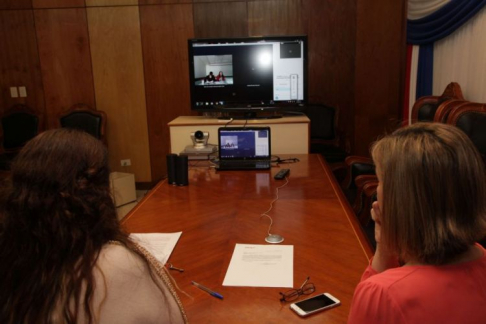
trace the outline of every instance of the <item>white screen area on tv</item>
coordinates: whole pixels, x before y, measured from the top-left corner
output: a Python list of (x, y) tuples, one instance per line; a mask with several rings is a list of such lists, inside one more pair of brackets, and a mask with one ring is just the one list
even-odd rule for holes
[(204, 83), (202, 80), (208, 76), (212, 72), (215, 78), (221, 71), (225, 78), (224, 83), (222, 80), (221, 83), (228, 84), (232, 84), (233, 76), (233, 64), (232, 55), (204, 55), (200, 56), (194, 56), (194, 74), (196, 82), (196, 85), (203, 85)]
[[(304, 52), (303, 43), (300, 44), (301, 48), (301, 58), (280, 58), (280, 43), (275, 43), (273, 46), (273, 62), (274, 92), (273, 96), (275, 101), (288, 100), (304, 100), (304, 64), (302, 56)], [(291, 82), (293, 77), (295, 83)]]

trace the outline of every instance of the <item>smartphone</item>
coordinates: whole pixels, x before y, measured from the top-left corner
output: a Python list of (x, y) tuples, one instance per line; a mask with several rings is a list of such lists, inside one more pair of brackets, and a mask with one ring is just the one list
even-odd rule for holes
[(291, 304), (290, 307), (293, 310), (300, 316), (304, 317), (315, 313), (324, 310), (340, 305), (340, 301), (329, 293), (322, 293), (324, 294), (317, 295), (313, 297)]

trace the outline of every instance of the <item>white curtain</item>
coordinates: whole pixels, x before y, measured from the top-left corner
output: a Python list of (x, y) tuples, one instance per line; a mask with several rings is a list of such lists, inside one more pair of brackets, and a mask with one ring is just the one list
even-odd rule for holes
[(444, 39), (435, 42), (434, 47), (433, 95), (440, 95), (448, 84), (453, 81), (459, 83), (461, 87), (466, 100), (483, 103), (486, 103), (486, 6), (472, 18), (452, 34)]
[(452, 0), (408, 0), (408, 19), (415, 20), (427, 16), (435, 11), (439, 9), (446, 4)]

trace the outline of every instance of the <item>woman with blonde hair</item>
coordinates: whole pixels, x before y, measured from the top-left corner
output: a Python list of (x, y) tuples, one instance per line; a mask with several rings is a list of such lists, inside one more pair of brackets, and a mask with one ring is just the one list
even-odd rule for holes
[(378, 191), (378, 201), (373, 204), (372, 217), (375, 223), (376, 252), (355, 291), (348, 323), (441, 323), (486, 323), (486, 252), (477, 242), (486, 235), (486, 181), (484, 165), (478, 152), (467, 136), (456, 127), (437, 123), (419, 123), (398, 130), (374, 144), (371, 150), (379, 181)]
[(160, 264), (145, 250), (130, 240), (120, 228), (110, 190), (107, 151), (102, 143), (87, 133), (68, 129), (58, 129), (42, 133), (26, 144), (13, 163), (11, 169), (11, 180), (1, 196), (0, 217), (0, 323), (184, 323), (186, 319), (182, 306), (170, 280)]

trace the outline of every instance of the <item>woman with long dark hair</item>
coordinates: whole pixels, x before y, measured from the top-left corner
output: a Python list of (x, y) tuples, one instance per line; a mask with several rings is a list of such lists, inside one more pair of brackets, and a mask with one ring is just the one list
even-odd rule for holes
[(28, 143), (18, 155), (11, 168), (11, 179), (3, 191), (0, 215), (0, 323), (178, 323), (186, 321), (184, 310), (163, 267), (141, 247), (130, 241), (127, 235), (120, 228), (109, 186), (109, 171), (106, 150), (102, 143), (90, 135), (76, 130), (58, 129), (42, 133)]

